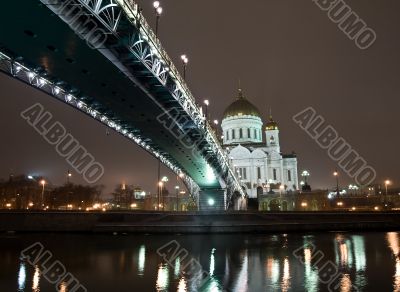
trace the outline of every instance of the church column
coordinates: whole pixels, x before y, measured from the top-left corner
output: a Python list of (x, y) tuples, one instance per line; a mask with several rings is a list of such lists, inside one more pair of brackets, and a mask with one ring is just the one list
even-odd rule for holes
[(268, 157), (265, 157), (264, 162), (264, 175), (265, 183), (268, 183), (269, 176), (268, 169)]
[(256, 193), (254, 193), (253, 186), (256, 180), (256, 176), (254, 172), (255, 172), (254, 165), (254, 159), (252, 158), (250, 158), (250, 172), (249, 170), (250, 176), (250, 183), (251, 195), (253, 198), (255, 194), (256, 196)]

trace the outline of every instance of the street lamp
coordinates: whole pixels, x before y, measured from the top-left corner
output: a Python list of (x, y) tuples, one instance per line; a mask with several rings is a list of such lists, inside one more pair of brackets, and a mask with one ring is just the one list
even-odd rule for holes
[(387, 197), (388, 191), (388, 185), (392, 184), (391, 183), (390, 180), (385, 180), (385, 187), (386, 193), (385, 191)]
[(340, 193), (339, 192), (339, 180), (338, 178), (339, 174), (336, 169), (335, 172), (333, 174), (336, 178), (336, 185), (337, 195), (338, 197)]
[[(214, 120), (213, 122), (214, 126), (214, 130), (218, 140), (219, 136), (218, 138), (219, 135), (219, 130), (218, 132), (219, 128), (218, 130), (219, 121), (218, 120)], [(223, 140), (223, 136), (221, 139)]]
[(168, 177), (164, 176), (163, 176), (161, 180), (161, 186), (160, 184), (161, 188), (159, 189), (161, 189), (162, 205), (163, 212), (165, 209), (165, 198), (163, 194), (163, 186), (164, 186), (167, 181), (168, 183)]
[(182, 56), (181, 54), (181, 58), (183, 65), (183, 77), (186, 82), (186, 68), (189, 61), (189, 60), (185, 54), (183, 54)]
[(208, 119), (208, 114), (209, 100), (204, 100), (205, 108), (205, 115), (207, 121)]
[(310, 174), (309, 171), (305, 170), (303, 170), (301, 175), (304, 179), (304, 183), (307, 184), (307, 177), (311, 175)]
[(180, 211), (178, 210), (179, 208), (179, 189), (180, 189), (179, 185), (177, 185), (175, 186), (176, 194), (176, 211)]
[(42, 186), (41, 201), (42, 208), (44, 205), (44, 193), (46, 181), (43, 179), (40, 181), (40, 183)]
[(158, 37), (158, 33), (159, 21), (161, 15), (163, 11), (163, 9), (160, 5), (160, 2), (158, 1), (154, 1), (153, 4), (154, 10), (155, 8), (156, 20), (156, 32), (155, 30), (156, 37)]
[(70, 182), (70, 178), (72, 177), (72, 175), (70, 171), (69, 169), (67, 172), (67, 184), (71, 183)]
[(159, 212), (159, 208), (161, 204), (161, 198), (163, 183), (164, 182), (160, 181), (158, 183), (158, 189), (157, 204), (157, 209)]

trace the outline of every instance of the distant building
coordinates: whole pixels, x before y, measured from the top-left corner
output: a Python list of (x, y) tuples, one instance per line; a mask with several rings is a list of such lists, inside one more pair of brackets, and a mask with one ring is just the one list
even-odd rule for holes
[(257, 195), (292, 192), (298, 190), (298, 183), (297, 160), (296, 154), (285, 154), (281, 153), (279, 138), (279, 128), (277, 124), (270, 115), (263, 132), (263, 123), (261, 115), (258, 109), (246, 99), (241, 89), (239, 89), (238, 95), (233, 103), (225, 110), (222, 122), (223, 140), (223, 144), (234, 167), (240, 178), (243, 187), (250, 198), (257, 198)]

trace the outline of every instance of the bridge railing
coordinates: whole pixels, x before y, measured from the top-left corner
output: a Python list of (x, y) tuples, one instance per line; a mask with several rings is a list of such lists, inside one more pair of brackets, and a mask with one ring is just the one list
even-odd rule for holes
[(136, 23), (140, 24), (140, 27), (143, 33), (147, 38), (147, 41), (152, 48), (154, 53), (169, 67), (170, 74), (177, 82), (185, 93), (188, 98), (195, 104), (195, 99), (188, 87), (186, 83), (182, 77), (167, 53), (164, 49), (159, 38), (155, 34), (151, 27), (141, 13), (139, 5), (133, 0), (117, 0), (117, 1), (125, 11), (129, 17), (133, 17), (133, 19)]
[[(195, 99), (184, 80), (167, 53), (164, 49), (158, 37), (156, 36), (151, 27), (143, 16), (139, 6), (134, 0), (116, 0), (125, 12), (128, 17), (129, 17), (139, 26), (144, 38), (148, 43), (152, 49), (152, 53), (156, 55), (162, 62), (168, 66), (170, 75), (174, 80), (177, 86), (179, 86), (183, 93), (197, 113), (199, 115), (203, 116), (201, 110), (197, 105)], [(211, 139), (211, 142), (214, 146), (218, 158), (227, 168), (229, 174), (233, 179), (236, 188), (244, 197), (244, 193), (242, 189), (237, 176), (232, 169), (227, 156), (222, 148), (214, 131), (207, 120), (208, 119), (204, 119), (204, 129)]]

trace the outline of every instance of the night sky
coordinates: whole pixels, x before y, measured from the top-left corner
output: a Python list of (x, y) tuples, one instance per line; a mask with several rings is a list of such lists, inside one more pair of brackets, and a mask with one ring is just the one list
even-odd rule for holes
[[(205, 98), (210, 100), (210, 112), (213, 119), (221, 119), (223, 111), (236, 97), (239, 77), (246, 97), (259, 108), (265, 122), (270, 108), (280, 128), (281, 149), (284, 153), (294, 151), (298, 154), (299, 170), (308, 169), (311, 174), (309, 180), (313, 188), (332, 187), (336, 184), (332, 173), (337, 166), (317, 144), (292, 121), (292, 116), (310, 106), (323, 116), (377, 172), (377, 181), (389, 178), (398, 186), (400, 179), (398, 170), (400, 137), (398, 133), (400, 101), (398, 97), (400, 82), (399, 62), (400, 56), (399, 18), (400, 2), (391, 0), (359, 1), (345, 1), (378, 35), (374, 45), (366, 50), (361, 50), (310, 0), (251, 0), (247, 1), (205, 0), (162, 0), (164, 12), (160, 21), (160, 39), (177, 66), (181, 68), (179, 56), (183, 53), (189, 56), (188, 84), (200, 104)], [(105, 168), (105, 175), (99, 183), (106, 184), (106, 194), (118, 183), (124, 181), (129, 184), (141, 185), (148, 191), (155, 191), (157, 178), (157, 161), (145, 152), (116, 133), (106, 134), (106, 128), (97, 122), (48, 96), (2, 74), (0, 80), (2, 104), (0, 111), (2, 130), (0, 149), (0, 177), (7, 178), (10, 173), (42, 175), (48, 177), (53, 184), (64, 183), (68, 165), (45, 140), (20, 117), (20, 112), (38, 101), (54, 115)], [(139, 1), (150, 24), (154, 27), (155, 19), (152, 9), (152, 1)], [(83, 183), (81, 176), (73, 172), (73, 182)], [(354, 182), (342, 175), (341, 184)], [(174, 176), (163, 167), (163, 174)]]

